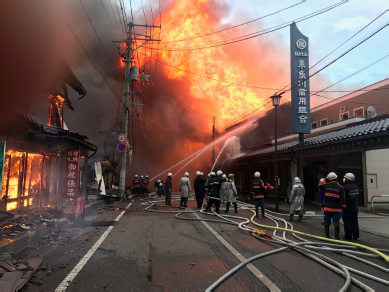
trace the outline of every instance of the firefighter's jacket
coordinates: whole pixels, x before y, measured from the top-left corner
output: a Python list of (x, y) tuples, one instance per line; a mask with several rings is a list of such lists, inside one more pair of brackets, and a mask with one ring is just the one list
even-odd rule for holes
[(342, 212), (342, 209), (346, 208), (346, 202), (344, 194), (344, 190), (343, 188), (338, 182), (334, 181), (331, 181), (324, 184), (318, 186), (324, 191), (325, 196), (323, 204), (324, 206), (323, 210), (325, 211), (332, 212)]
[(204, 190), (204, 186), (206, 182), (204, 178), (199, 176), (194, 179), (194, 190), (198, 192), (200, 192)]
[(139, 188), (141, 184), (141, 183), (139, 178), (134, 178), (132, 185), (133, 188)]
[(359, 187), (353, 183), (349, 181), (348, 180), (344, 186), (344, 191), (346, 203), (346, 207), (345, 212), (358, 212), (359, 208), (359, 203), (358, 205), (359, 197)]
[(172, 189), (172, 178), (168, 176), (165, 181), (165, 189), (166, 193), (170, 192)]
[(220, 200), (220, 193), (221, 185), (223, 182), (227, 182), (228, 180), (227, 178), (219, 177), (212, 177), (208, 179), (206, 187), (209, 193), (209, 198), (212, 199)]
[(251, 192), (254, 198), (254, 200), (257, 199), (264, 198), (264, 191), (265, 191), (267, 187), (264, 184), (262, 180), (258, 179), (254, 179), (252, 183)]
[(305, 190), (304, 186), (300, 183), (297, 183), (293, 185), (290, 198), (291, 206), (291, 210), (298, 211), (303, 210), (304, 204)]

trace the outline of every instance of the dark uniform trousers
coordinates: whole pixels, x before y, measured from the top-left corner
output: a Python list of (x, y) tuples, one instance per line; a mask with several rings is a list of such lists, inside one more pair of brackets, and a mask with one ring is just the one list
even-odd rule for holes
[(344, 224), (345, 238), (349, 239), (353, 238), (355, 239), (359, 238), (359, 234), (358, 217), (358, 212), (352, 212), (344, 211), (342, 215), (342, 217)]

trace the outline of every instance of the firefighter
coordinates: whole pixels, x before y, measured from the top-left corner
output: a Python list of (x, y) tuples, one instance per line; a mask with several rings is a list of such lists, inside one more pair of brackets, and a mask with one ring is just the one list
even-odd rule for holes
[(227, 201), (225, 213), (227, 213), (229, 212), (229, 208), (231, 203), (233, 204), (235, 209), (235, 213), (239, 213), (237, 211), (237, 205), (236, 201), (237, 193), (236, 187), (234, 181), (234, 174), (229, 174), (228, 177), (228, 181), (226, 184), (226, 201)]
[(171, 206), (171, 199), (172, 181), (172, 173), (168, 173), (168, 175), (165, 181), (165, 191), (166, 195), (165, 200), (165, 205), (167, 205)]
[(208, 178), (205, 185), (204, 190), (205, 188), (205, 194), (207, 201), (206, 210), (205, 210), (206, 212), (210, 211), (210, 207), (208, 206), (210, 206), (209, 202), (210, 204), (209, 193), (210, 195), (210, 190), (207, 185), (208, 185), (208, 182), (211, 177), (215, 176), (215, 174), (216, 173), (212, 172), (208, 174)]
[(339, 221), (341, 217), (342, 213), (342, 209), (346, 208), (346, 203), (344, 195), (344, 190), (342, 186), (336, 181), (337, 177), (336, 173), (330, 172), (326, 178), (326, 183), (319, 185), (319, 187), (324, 193), (325, 198), (324, 199), (323, 205), (325, 220), (325, 234), (327, 238), (330, 238), (329, 232), (329, 228), (332, 220), (335, 228), (335, 239), (339, 239), (340, 230)]
[(220, 195), (221, 183), (228, 181), (227, 180), (227, 179), (222, 177), (223, 173), (220, 169), (218, 172), (217, 170), (217, 177), (215, 177), (215, 173), (211, 173), (211, 178), (208, 180), (206, 188), (209, 190), (209, 199), (208, 203), (207, 210), (211, 210), (212, 205), (215, 205), (216, 213), (219, 213), (220, 205)]
[(258, 218), (259, 216), (259, 206), (261, 209), (261, 214), (263, 219), (265, 217), (264, 202), (264, 192), (267, 188), (264, 184), (262, 180), (260, 178), (260, 172), (255, 172), (254, 176), (255, 178), (252, 183), (251, 193), (253, 194), (253, 198), (255, 202), (255, 213), (256, 211), (255, 217)]
[(139, 194), (142, 196), (144, 195), (145, 191), (145, 186), (144, 179), (143, 175), (141, 175), (140, 180), (140, 190)]
[(184, 177), (182, 177), (179, 183), (179, 190), (181, 193), (181, 198), (180, 207), (187, 207), (188, 198), (191, 191), (191, 186), (189, 178), (189, 173), (187, 172), (185, 172)]
[(227, 176), (224, 174), (221, 176), (226, 179), (226, 181), (221, 183), (220, 194), (220, 202), (223, 203), (223, 206), (226, 207), (226, 184), (228, 181)]
[(147, 174), (144, 180), (144, 189), (145, 187), (144, 192), (146, 196), (149, 192), (148, 189), (149, 180), (149, 177)]
[(158, 180), (159, 182), (158, 186), (157, 187), (157, 191), (156, 189), (157, 196), (164, 196), (165, 194), (165, 190), (163, 185), (162, 180)]
[(289, 216), (290, 216), (289, 221), (293, 221), (293, 218), (296, 212), (300, 215), (298, 221), (301, 222), (303, 215), (304, 200), (305, 194), (305, 189), (303, 185), (301, 184), (301, 180), (297, 177), (295, 177), (294, 182), (294, 184), (291, 191), (290, 201), (291, 205), (291, 208)]
[(344, 239), (349, 240), (353, 239), (356, 240), (359, 238), (358, 214), (359, 206), (358, 201), (359, 203), (359, 190), (358, 185), (354, 184), (355, 178), (354, 174), (350, 173), (346, 173), (343, 179), (344, 185), (344, 191), (346, 203), (346, 207), (347, 208), (343, 209), (342, 217), (344, 224), (344, 228), (345, 234)]
[(154, 184), (155, 188), (155, 192), (158, 197), (158, 189), (160, 188), (160, 184), (164, 182), (160, 179), (157, 179)]
[(136, 176), (135, 174), (135, 176), (132, 183), (132, 191), (134, 196), (137, 196), (140, 192), (140, 181), (137, 174)]
[(201, 208), (203, 204), (204, 196), (204, 187), (206, 182), (204, 178), (201, 176), (201, 172), (197, 171), (196, 174), (197, 177), (194, 180), (194, 187), (197, 204), (197, 208)]
[[(324, 212), (323, 208), (324, 208), (323, 204), (324, 198), (324, 192), (319, 188), (318, 191), (318, 196), (319, 206), (321, 207), (323, 216), (323, 223), (322, 221), (321, 225), (325, 225), (324, 220)], [(326, 182), (324, 178), (321, 178), (319, 183), (319, 187), (321, 184), (324, 184)]]

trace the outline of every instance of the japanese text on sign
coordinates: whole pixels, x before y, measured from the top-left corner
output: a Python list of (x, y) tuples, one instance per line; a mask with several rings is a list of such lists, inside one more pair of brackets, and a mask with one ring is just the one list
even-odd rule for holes
[(68, 149), (67, 151), (66, 149), (65, 180), (65, 186), (64, 197), (74, 198), (77, 197), (78, 189), (78, 182), (79, 166), (80, 150), (78, 149)]
[(83, 213), (84, 201), (84, 197), (78, 197), (74, 199), (73, 206), (73, 213), (76, 214), (81, 214)]
[(291, 81), (292, 87), (291, 94), (292, 98), (291, 102), (292, 114), (292, 133), (310, 133), (310, 100), (309, 77), (309, 61), (308, 42), (308, 38), (299, 31), (295, 23), (291, 23), (291, 50), (290, 54), (291, 60)]

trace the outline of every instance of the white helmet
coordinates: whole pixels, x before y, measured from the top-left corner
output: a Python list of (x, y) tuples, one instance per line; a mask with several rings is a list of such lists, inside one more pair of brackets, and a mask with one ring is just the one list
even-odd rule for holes
[(136, 174), (135, 177), (136, 178), (139, 176)]
[(344, 175), (344, 179), (345, 178), (350, 181), (354, 181), (355, 179), (355, 175), (352, 173), (347, 173)]
[(226, 178), (227, 177), (226, 174), (222, 174), (224, 175), (221, 177)]
[(255, 178), (259, 178), (260, 176), (260, 172), (255, 172), (254, 175)]
[(217, 176), (219, 176), (224, 173), (220, 170), (218, 171), (217, 172)]
[(146, 179), (147, 178), (150, 176), (146, 175)]
[(168, 177), (172, 177), (172, 173), (168, 173)]
[(164, 184), (160, 183), (159, 185), (162, 186)]
[(143, 178), (143, 175), (141, 175), (141, 178)]
[(321, 182), (325, 180), (325, 178), (321, 178), (320, 181)]
[(296, 177), (295, 177), (294, 181), (296, 182), (294, 183), (301, 183), (301, 182), (300, 178)]
[(330, 172), (327, 176), (326, 178), (331, 181), (331, 180), (335, 180), (337, 177), (336, 173), (332, 172)]
[(215, 176), (216, 175), (215, 172), (211, 172), (210, 174), (211, 176)]
[(200, 175), (203, 176), (205, 174), (202, 172), (200, 172)]
[(196, 173), (196, 176), (200, 176), (201, 174), (200, 170), (199, 172), (198, 170)]
[(189, 176), (189, 173), (187, 172), (185, 172), (184, 176), (187, 177)]

